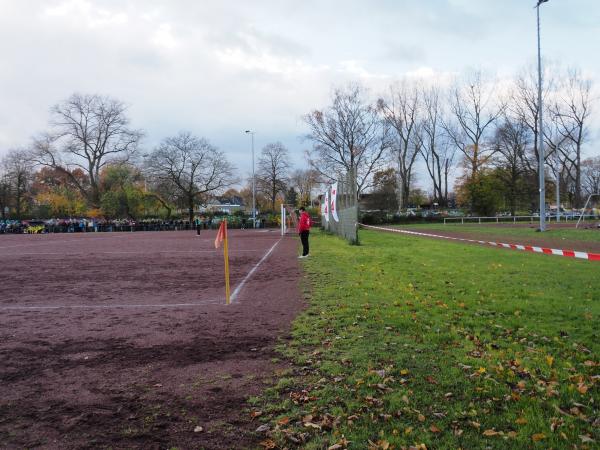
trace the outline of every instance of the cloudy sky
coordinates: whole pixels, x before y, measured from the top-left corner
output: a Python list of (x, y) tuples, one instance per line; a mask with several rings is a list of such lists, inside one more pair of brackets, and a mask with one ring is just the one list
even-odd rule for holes
[[(306, 132), (301, 118), (307, 111), (327, 104), (332, 87), (350, 81), (362, 80), (376, 96), (392, 81), (405, 75), (447, 78), (474, 67), (507, 78), (535, 59), (536, 51), (535, 0), (135, 0), (0, 0), (0, 155), (10, 148), (28, 145), (32, 136), (47, 129), (49, 108), (75, 92), (107, 94), (128, 103), (132, 125), (146, 131), (144, 146), (151, 149), (163, 138), (184, 129), (205, 137), (228, 154), (240, 170), (247, 173), (251, 165), (249, 137), (242, 132), (246, 129), (256, 130), (256, 151), (269, 142), (280, 140), (290, 149), (297, 164), (301, 166), (306, 145), (299, 137)], [(564, 65), (577, 66), (600, 87), (600, 0), (551, 0), (543, 6), (543, 55)], [(599, 123), (600, 111), (596, 111), (595, 125)]]

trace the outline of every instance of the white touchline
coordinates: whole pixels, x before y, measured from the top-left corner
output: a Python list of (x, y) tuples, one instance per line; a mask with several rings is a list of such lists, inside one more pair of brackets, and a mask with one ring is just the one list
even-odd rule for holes
[(237, 296), (245, 284), (262, 263), (272, 252), (281, 240), (283, 238), (279, 238), (279, 239), (269, 250), (261, 259), (250, 271), (241, 282), (235, 289), (231, 296), (231, 303), (234, 303)]
[[(50, 252), (21, 253), (17, 254), (7, 255), (8, 256), (50, 256), (48, 255), (57, 256), (88, 256), (100, 254), (139, 254), (143, 255), (160, 254), (167, 254), (171, 253), (178, 254), (183, 254), (206, 253), (217, 254), (217, 250), (176, 250), (142, 251), (97, 251), (91, 250), (86, 253), (80, 252), (76, 253)], [(263, 249), (231, 249), (230, 253), (251, 252), (261, 252)]]
[(212, 300), (204, 301), (200, 303), (186, 303), (164, 304), (126, 304), (104, 305), (68, 305), (46, 306), (0, 306), (0, 310), (37, 310), (35, 309), (43, 310), (66, 309), (99, 309), (122, 308), (152, 308), (189, 307), (203, 306), (207, 304), (221, 304), (223, 301)]

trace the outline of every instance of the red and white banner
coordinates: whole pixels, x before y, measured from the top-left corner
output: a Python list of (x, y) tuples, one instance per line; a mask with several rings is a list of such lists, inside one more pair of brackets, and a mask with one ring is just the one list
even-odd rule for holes
[(330, 202), (331, 206), (330, 208), (333, 219), (337, 222), (339, 222), (339, 218), (337, 212), (337, 186), (337, 182), (331, 185), (331, 198)]
[(325, 194), (324, 195), (324, 200), (322, 206), (322, 215), (324, 215), (326, 223), (327, 222), (329, 222), (329, 190), (326, 190)]

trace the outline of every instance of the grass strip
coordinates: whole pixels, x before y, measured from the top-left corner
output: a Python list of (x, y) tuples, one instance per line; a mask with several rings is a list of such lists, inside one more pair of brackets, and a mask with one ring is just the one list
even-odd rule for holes
[(600, 365), (598, 360), (600, 299), (597, 265), (586, 262), (487, 249), (455, 243), (361, 230), (361, 246), (349, 246), (338, 238), (320, 232), (311, 237), (311, 257), (303, 262), (306, 279), (312, 291), (310, 306), (295, 322), (291, 340), (281, 344), (280, 351), (293, 362), (293, 369), (280, 373), (279, 382), (260, 398), (252, 398), (252, 414), (264, 435), (261, 444), (264, 448), (342, 449), (459, 448), (598, 448), (600, 422), (598, 388)]
[(495, 224), (482, 225), (464, 224), (450, 224), (426, 224), (394, 225), (394, 227), (414, 231), (420, 231), (424, 232), (433, 231), (447, 231), (473, 233), (485, 238), (486, 235), (505, 236), (512, 238), (542, 238), (563, 239), (568, 247), (568, 241), (595, 242), (600, 242), (600, 230), (596, 228), (587, 229), (583, 228), (579, 229), (571, 228), (552, 228), (552, 223), (546, 232), (542, 233), (536, 232), (537, 224), (526, 226), (519, 224), (513, 226), (510, 224), (499, 226)]

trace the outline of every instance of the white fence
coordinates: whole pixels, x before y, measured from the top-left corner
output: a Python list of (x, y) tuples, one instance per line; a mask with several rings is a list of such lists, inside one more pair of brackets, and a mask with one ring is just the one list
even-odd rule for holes
[[(461, 224), (470, 223), (511, 223), (524, 222), (533, 223), (539, 221), (539, 216), (506, 216), (484, 217), (477, 217), (465, 216), (463, 217), (448, 217), (444, 218), (444, 224), (460, 222)], [(561, 214), (558, 218), (554, 215), (545, 215), (548, 222), (565, 222), (578, 220), (580, 217), (593, 219), (598, 217), (592, 214), (588, 214), (584, 215), (580, 214)]]

